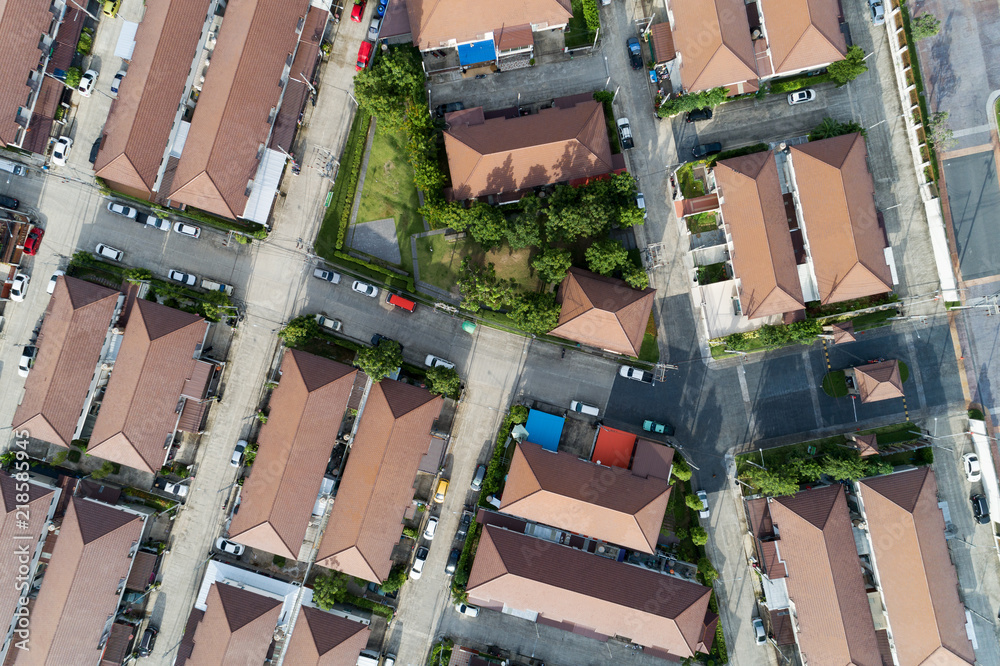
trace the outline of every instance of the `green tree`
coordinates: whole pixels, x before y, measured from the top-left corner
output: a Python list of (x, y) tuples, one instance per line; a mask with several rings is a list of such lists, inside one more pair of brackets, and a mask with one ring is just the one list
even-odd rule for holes
[(695, 546), (703, 546), (707, 543), (708, 537), (706, 530), (699, 526), (695, 526), (690, 529), (689, 535), (692, 541)]
[(866, 462), (855, 452), (849, 452), (845, 451), (844, 454), (837, 456), (827, 456), (823, 462), (823, 472), (837, 480), (842, 480), (846, 479), (855, 481), (866, 476)]
[(753, 467), (743, 473), (742, 478), (749, 485), (755, 487), (760, 494), (771, 496), (791, 495), (799, 491), (799, 485), (797, 481), (766, 470)]
[(381, 590), (387, 593), (397, 592), (407, 580), (407, 573), (405, 567), (396, 564), (391, 570), (386, 579), (381, 586)]
[(125, 271), (125, 276), (127, 281), (134, 284), (152, 279), (152, 274), (149, 270), (141, 268), (130, 268)]
[(634, 205), (621, 208), (618, 221), (619, 226), (623, 228), (629, 228), (643, 223), (645, 219), (644, 211)]
[(468, 232), (481, 247), (487, 250), (499, 248), (507, 235), (507, 225), (502, 212), (496, 207), (477, 201), (464, 211), (464, 215)]
[(811, 141), (825, 139), (851, 133), (859, 132), (866, 136), (866, 131), (861, 125), (854, 121), (848, 122), (841, 122), (829, 117), (825, 117), (813, 130), (807, 137)]
[(308, 315), (304, 315), (291, 320), (278, 334), (278, 337), (282, 339), (286, 346), (294, 348), (303, 344), (310, 339), (319, 335), (320, 331), (319, 326), (313, 316)]
[(813, 482), (819, 479), (822, 472), (822, 467), (815, 459), (809, 458), (794, 458), (785, 461), (779, 470), (781, 475), (791, 480), (797, 481), (798, 483), (807, 482)]
[[(251, 442), (245, 447), (243, 458), (243, 463), (245, 467), (252, 467), (255, 461), (259, 446), (257, 442)], [(266, 423), (265, 419), (264, 423)]]
[(65, 83), (68, 87), (75, 88), (79, 85), (82, 75), (82, 73), (80, 69), (76, 67), (70, 67), (66, 72)]
[(705, 585), (712, 586), (714, 582), (720, 575), (711, 562), (707, 557), (701, 557), (697, 564), (699, 574), (700, 573)]
[(663, 101), (657, 109), (657, 115), (661, 117), (667, 117), (694, 110), (705, 108), (715, 108), (727, 100), (729, 92), (728, 88), (720, 87), (704, 91), (685, 94)]
[(624, 246), (618, 241), (607, 239), (596, 242), (586, 249), (585, 256), (590, 270), (601, 275), (609, 276), (628, 262), (628, 253)]
[(866, 467), (866, 476), (875, 476), (889, 474), (893, 472), (893, 464), (878, 457), (867, 458)]
[(521, 210), (509, 226), (507, 232), (507, 240), (511, 249), (515, 250), (542, 245), (541, 221), (540, 217), (542, 208), (542, 201), (532, 193), (522, 197), (520, 204)]
[(953, 135), (953, 131), (946, 126), (950, 115), (948, 111), (938, 111), (933, 113), (927, 121), (927, 132), (931, 141), (940, 149), (946, 149), (952, 147), (955, 142)]
[(346, 577), (342, 574), (338, 572), (332, 572), (328, 575), (321, 575), (316, 578), (313, 585), (313, 602), (320, 608), (324, 610), (330, 610), (337, 604), (343, 602), (347, 595), (347, 584)]
[(198, 310), (208, 321), (221, 321), (223, 313), (227, 311), (230, 303), (229, 297), (225, 293), (218, 291), (212, 291), (200, 295), (197, 305)]
[(557, 327), (561, 307), (556, 301), (554, 293), (546, 293), (532, 292), (521, 296), (512, 305), (508, 314), (517, 327), (527, 333), (534, 334), (543, 334)]
[(93, 471), (90, 476), (94, 479), (97, 480), (103, 479), (114, 472), (114, 466), (112, 462), (108, 461), (104, 461), (102, 465), (99, 469)]
[(827, 71), (831, 78), (839, 87), (845, 85), (859, 76), (868, 70), (867, 65), (864, 60), (865, 56), (863, 49), (856, 45), (852, 45), (848, 50), (844, 59), (833, 63), (828, 66)]
[(600, 18), (598, 5), (596, 0), (582, 0), (582, 4), (584, 17), (587, 27), (591, 32), (596, 31), (600, 28)]
[(377, 118), (377, 123), (383, 131), (394, 133), (403, 129), (408, 111), (412, 108), (414, 113), (427, 113), (415, 107), (414, 100), (422, 94), (425, 78), (421, 65), (409, 49), (396, 49), (377, 58), (372, 66), (356, 75), (354, 83), (354, 95), (360, 107)]
[(543, 281), (547, 283), (560, 283), (565, 278), (568, 271), (572, 265), (572, 256), (569, 250), (554, 248), (547, 248), (543, 253), (536, 257), (531, 264)]
[(933, 14), (925, 13), (912, 19), (911, 24), (912, 35), (915, 40), (920, 40), (937, 35), (940, 30), (940, 21)]
[(694, 494), (686, 494), (685, 497), (685, 503), (687, 507), (695, 511), (700, 511), (702, 508), (702, 503), (700, 499)]
[(675, 456), (673, 460), (672, 475), (682, 482), (688, 481), (692, 475), (692, 471), (683, 458), (679, 456)]
[(647, 273), (644, 268), (638, 266), (630, 265), (623, 268), (623, 272), (622, 279), (634, 289), (645, 290), (649, 285), (649, 278)]
[(545, 231), (549, 241), (560, 240), (571, 242), (581, 237), (601, 236), (616, 213), (615, 203), (606, 197), (608, 186), (607, 181), (598, 181), (586, 187), (575, 188), (565, 185), (556, 186), (547, 207)]
[(402, 353), (400, 343), (387, 338), (381, 338), (376, 346), (363, 348), (358, 352), (355, 364), (374, 382), (379, 382), (402, 366)]
[(429, 385), (429, 389), (432, 393), (452, 397), (457, 397), (461, 386), (461, 380), (458, 373), (454, 368), (450, 368), (438, 366), (428, 369), (426, 376)]
[(499, 278), (496, 274), (494, 264), (490, 263), (484, 266), (472, 261), (467, 257), (463, 260), (461, 275), (458, 280), (458, 286), (463, 297), (462, 307), (472, 311), (477, 311), (483, 305), (492, 309), (505, 308), (513, 302), (517, 283), (512, 279)]
[(438, 148), (433, 121), (428, 113), (409, 113), (406, 118), (405, 125), (407, 137), (407, 155), (414, 172), (414, 182), (417, 189), (430, 193), (435, 193), (439, 191), (447, 180), (438, 163)]
[(431, 227), (435, 229), (449, 228), (458, 231), (465, 231), (468, 221), (465, 215), (464, 206), (457, 202), (440, 201), (427, 201), (420, 211), (428, 220)]

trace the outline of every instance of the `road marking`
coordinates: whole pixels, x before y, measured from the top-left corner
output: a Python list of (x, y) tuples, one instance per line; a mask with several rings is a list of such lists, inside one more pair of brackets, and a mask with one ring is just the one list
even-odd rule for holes
[(745, 371), (741, 355), (738, 371), (738, 378), (748, 418), (748, 431), (750, 434), (750, 439), (752, 439), (752, 435), (755, 431), (755, 417), (753, 411), (748, 388), (745, 376)]

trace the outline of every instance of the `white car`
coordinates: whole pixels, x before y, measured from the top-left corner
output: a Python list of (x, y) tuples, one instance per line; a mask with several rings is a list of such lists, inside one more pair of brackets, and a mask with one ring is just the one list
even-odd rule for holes
[(61, 270), (56, 270), (51, 277), (46, 289), (48, 294), (53, 294), (57, 284), (59, 276), (65, 275), (65, 272)]
[(179, 483), (166, 483), (164, 487), (164, 492), (175, 495), (179, 497), (184, 497), (188, 494), (189, 486)]
[(352, 285), (352, 290), (356, 292), (361, 293), (373, 298), (378, 296), (379, 291), (377, 287), (367, 283), (359, 281), (354, 281)]
[(455, 364), (439, 357), (429, 354), (425, 359), (425, 365), (430, 368), (441, 367), (452, 369), (455, 367)]
[(643, 219), (647, 219), (648, 216), (645, 203), (644, 194), (640, 192), (636, 194), (636, 204), (639, 209), (642, 210), (643, 215)]
[(752, 625), (754, 634), (754, 638), (756, 645), (762, 645), (766, 643), (767, 638), (763, 623), (759, 617), (752, 620)]
[(24, 301), (27, 288), (30, 279), (28, 275), (21, 273), (17, 273), (14, 278), (10, 291), (10, 299), (16, 302), (20, 302)]
[(430, 517), (428, 521), (427, 525), (423, 534), (424, 538), (428, 540), (428, 541), (433, 540), (438, 524), (438, 518), (434, 517)]
[(699, 518), (704, 519), (709, 518), (710, 514), (707, 494), (704, 490), (700, 490), (696, 492), (697, 498), (702, 502), (702, 508), (699, 512)]
[(194, 274), (189, 274), (173, 269), (168, 272), (168, 278), (188, 286), (194, 286), (197, 282), (197, 278)]
[(315, 278), (327, 281), (333, 284), (339, 284), (341, 277), (337, 272), (316, 268), (318, 269), (314, 269), (313, 275)]
[(94, 70), (87, 70), (81, 77), (77, 90), (83, 97), (89, 97), (94, 89), (99, 73)]
[(652, 373), (627, 365), (622, 365), (619, 369), (619, 374), (621, 377), (647, 383), (651, 383), (653, 379)]
[(34, 364), (37, 353), (37, 347), (30, 345), (26, 345), (23, 349), (18, 368), (18, 373), (20, 377), (24, 378), (28, 377), (31, 368)]
[(974, 453), (967, 453), (962, 456), (962, 460), (966, 476), (969, 482), (977, 482), (981, 480), (981, 465), (976, 454)]
[(196, 226), (187, 224), (183, 222), (176, 222), (173, 227), (174, 232), (196, 239), (200, 237), (201, 229)]
[(238, 468), (241, 463), (244, 451), (248, 444), (247, 440), (239, 440), (233, 453), (231, 459), (231, 465)]
[(816, 99), (816, 94), (814, 90), (810, 89), (805, 89), (790, 93), (788, 96), (788, 104), (793, 105), (812, 101)]
[(221, 537), (216, 541), (216, 548), (221, 551), (238, 557), (242, 555), (245, 550), (245, 546)]
[(456, 611), (464, 615), (471, 617), (478, 617), (480, 610), (478, 607), (473, 606), (463, 603), (458, 603), (455, 607)]
[(422, 574), (422, 570), (429, 552), (426, 547), (421, 546), (417, 550), (414, 562), (409, 574), (411, 579), (412, 578), (416, 580), (420, 578)]
[(73, 145), (73, 141), (70, 137), (61, 136), (56, 142), (53, 148), (51, 160), (53, 164), (61, 166), (66, 165), (66, 161), (71, 147)]
[(121, 261), (124, 253), (120, 250), (101, 243), (96, 246), (96, 252), (100, 257), (114, 260), (115, 261)]
[(160, 230), (165, 232), (169, 232), (171, 228), (170, 220), (164, 218), (160, 218), (151, 214), (139, 214), (137, 220), (146, 226), (144, 227)]
[(135, 219), (138, 213), (137, 209), (115, 202), (109, 202), (107, 208), (111, 212), (131, 219)]
[(124, 70), (118, 72), (115, 76), (111, 85), (111, 92), (117, 95), (119, 92), (121, 84), (126, 74)]

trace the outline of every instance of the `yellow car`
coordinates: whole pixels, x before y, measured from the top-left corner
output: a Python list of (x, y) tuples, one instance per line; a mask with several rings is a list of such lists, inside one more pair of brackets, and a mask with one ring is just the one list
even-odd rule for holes
[(449, 479), (440, 479), (434, 496), (434, 501), (438, 503), (443, 503), (449, 484)]
[(119, 11), (122, 1), (123, 0), (106, 0), (103, 4), (103, 14), (114, 19)]

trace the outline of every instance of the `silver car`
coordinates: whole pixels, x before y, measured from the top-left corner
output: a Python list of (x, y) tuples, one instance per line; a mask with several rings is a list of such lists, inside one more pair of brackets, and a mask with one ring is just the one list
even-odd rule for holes
[(176, 222), (173, 227), (174, 232), (196, 239), (200, 237), (201, 230), (199, 227), (181, 222)]
[(176, 270), (170, 270), (168, 273), (168, 278), (188, 286), (193, 286), (197, 283), (197, 278), (194, 274), (189, 274)]
[(789, 93), (788, 98), (788, 105), (794, 105), (802, 103), (810, 102), (816, 99), (816, 94), (814, 90), (810, 89), (806, 89)]
[(378, 288), (373, 285), (359, 281), (354, 281), (352, 285), (352, 290), (356, 292), (361, 293), (373, 298), (378, 296), (379, 291)]
[(242, 555), (245, 550), (245, 546), (221, 537), (216, 541), (216, 548), (221, 551), (238, 557)]

